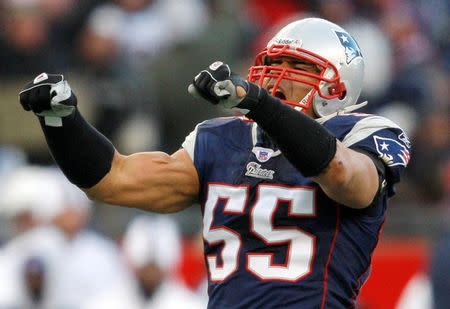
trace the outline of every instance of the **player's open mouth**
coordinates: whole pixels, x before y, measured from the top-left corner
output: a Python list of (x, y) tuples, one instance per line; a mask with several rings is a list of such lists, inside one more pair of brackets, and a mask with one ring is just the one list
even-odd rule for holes
[(277, 90), (274, 95), (276, 97), (282, 100), (286, 100), (286, 97), (282, 91), (278, 90)]
[(273, 87), (269, 87), (268, 89), (269, 93), (275, 97), (276, 97), (282, 100), (286, 100), (286, 95), (284, 93), (283, 88), (282, 90), (279, 86), (275, 92), (274, 94), (273, 92), (274, 88)]

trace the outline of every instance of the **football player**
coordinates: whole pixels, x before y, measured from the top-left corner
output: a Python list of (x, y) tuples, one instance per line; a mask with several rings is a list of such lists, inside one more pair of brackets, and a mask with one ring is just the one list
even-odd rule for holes
[(395, 123), (378, 116), (350, 112), (365, 103), (357, 104), (362, 85), (364, 66), (363, 54), (352, 36), (337, 25), (322, 19), (306, 18), (289, 24), (280, 30), (257, 57), (246, 80), (233, 72), (228, 65), (217, 61), (196, 75), (188, 89), (189, 93), (211, 103), (242, 110), (246, 117), (232, 117), (208, 120), (199, 124), (186, 138), (180, 150), (171, 155), (159, 152), (136, 153), (128, 156), (119, 153), (111, 143), (86, 122), (76, 108), (77, 101), (63, 75), (41, 74), (20, 92), (20, 101), (25, 110), (32, 110), (38, 115), (47, 141), (55, 160), (70, 180), (84, 190), (91, 198), (112, 204), (124, 205), (162, 213), (179, 211), (199, 201), (202, 208), (205, 257), (209, 276), (209, 308), (354, 308), (359, 290), (369, 275), (371, 260), (385, 216), (388, 198), (394, 194), (394, 186), (408, 162), (410, 144), (406, 135)]

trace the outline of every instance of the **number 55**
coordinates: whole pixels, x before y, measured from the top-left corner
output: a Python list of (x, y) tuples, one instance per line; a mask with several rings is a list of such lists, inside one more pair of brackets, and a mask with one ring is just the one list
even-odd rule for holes
[[(308, 275), (311, 271), (315, 250), (316, 237), (296, 227), (274, 227), (272, 220), (280, 202), (289, 202), (288, 216), (294, 218), (315, 217), (315, 189), (306, 187), (286, 187), (270, 184), (262, 184), (258, 186), (256, 200), (250, 212), (250, 230), (269, 246), (273, 245), (288, 244), (288, 249), (286, 253), (286, 263), (282, 265), (273, 264), (273, 253), (249, 252), (245, 256), (248, 271), (262, 280), (297, 281)], [(223, 184), (209, 184), (208, 195), (205, 205), (203, 224), (203, 236), (206, 242), (210, 245), (223, 243), (222, 256), (223, 263), (219, 264), (217, 255), (207, 255), (206, 259), (209, 267), (211, 281), (218, 282), (225, 280), (237, 270), (239, 263), (239, 254), (242, 247), (242, 239), (239, 233), (225, 226), (212, 226), (214, 213), (219, 200), (226, 200), (223, 213), (240, 215), (244, 213), (248, 197), (248, 186), (234, 186)]]

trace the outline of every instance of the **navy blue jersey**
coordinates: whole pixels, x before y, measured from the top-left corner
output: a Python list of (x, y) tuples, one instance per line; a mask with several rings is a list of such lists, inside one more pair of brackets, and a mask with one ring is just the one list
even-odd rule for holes
[(384, 221), (387, 199), (394, 194), (394, 184), (399, 181), (401, 172), (406, 166), (409, 159), (409, 142), (404, 132), (392, 122), (382, 117), (364, 114), (347, 114), (333, 117), (321, 122), (326, 128), (348, 147), (372, 153), (380, 158), (385, 163), (387, 171), (387, 190), (374, 206), (361, 210), (355, 210), (341, 205), (327, 197), (317, 184), (305, 177), (291, 165), (270, 139), (256, 124), (238, 117), (220, 118), (206, 121), (198, 125), (182, 144), (190, 155), (198, 172), (201, 186), (199, 198), (202, 206), (205, 259), (209, 276), (209, 308), (350, 308), (354, 306), (356, 297), (369, 272), (372, 253), (377, 243), (380, 230)]

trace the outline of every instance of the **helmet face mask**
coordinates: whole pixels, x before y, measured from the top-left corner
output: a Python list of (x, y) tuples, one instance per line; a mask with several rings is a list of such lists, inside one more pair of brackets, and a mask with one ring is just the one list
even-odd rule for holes
[[(313, 106), (315, 114), (320, 117), (342, 110), (346, 107), (355, 104), (361, 90), (364, 65), (361, 53), (355, 41), (340, 27), (323, 19), (309, 18), (291, 23), (279, 31), (262, 52), (257, 55), (254, 65), (249, 69), (248, 80), (257, 84), (269, 90), (271, 95), (279, 97), (285, 103), (305, 111)], [(279, 87), (282, 82), (300, 83), (302, 87), (308, 86), (312, 88), (305, 97), (297, 101), (278, 95)], [(284, 66), (270, 65), (272, 58), (291, 58), (312, 64), (317, 68), (317, 72), (310, 72)]]

